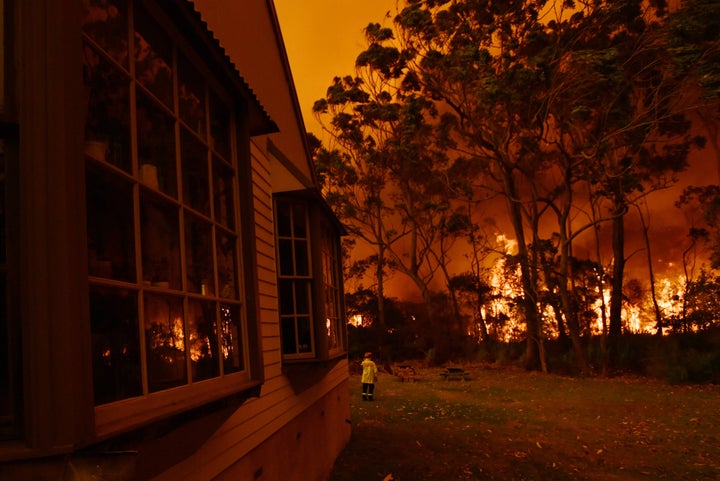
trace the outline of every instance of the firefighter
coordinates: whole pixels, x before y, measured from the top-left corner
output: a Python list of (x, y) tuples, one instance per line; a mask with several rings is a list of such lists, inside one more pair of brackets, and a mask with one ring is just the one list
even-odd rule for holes
[(374, 385), (377, 380), (377, 375), (378, 371), (375, 363), (372, 359), (372, 352), (365, 352), (364, 359), (361, 364), (363, 369), (361, 378), (362, 386), (362, 397), (364, 401), (373, 401)]

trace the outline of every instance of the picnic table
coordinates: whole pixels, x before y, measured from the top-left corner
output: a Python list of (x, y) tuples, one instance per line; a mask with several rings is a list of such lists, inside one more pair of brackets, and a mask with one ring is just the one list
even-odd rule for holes
[(443, 377), (448, 381), (452, 379), (466, 380), (470, 374), (461, 367), (447, 367), (439, 374)]
[(406, 379), (409, 382), (415, 382), (416, 378), (416, 373), (414, 367), (407, 365), (401, 365), (396, 368), (395, 372), (398, 378), (404, 383)]

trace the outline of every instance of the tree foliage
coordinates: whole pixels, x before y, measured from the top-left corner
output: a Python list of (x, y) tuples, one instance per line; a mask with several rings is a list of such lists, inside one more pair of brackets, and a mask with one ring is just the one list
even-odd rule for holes
[[(676, 181), (676, 174), (686, 168), (689, 152), (704, 145), (703, 139), (691, 134), (691, 114), (718, 93), (718, 18), (701, 25), (702, 17), (717, 11), (716, 1), (692, 0), (683, 11), (671, 14), (664, 1), (621, 0), (571, 1), (405, 0), (390, 27), (371, 22), (366, 29), (367, 47), (357, 58), (358, 76), (336, 78), (324, 98), (316, 103), (315, 112), (330, 119), (328, 129), (339, 148), (318, 154), (318, 169), (331, 202), (356, 233), (375, 246), (430, 299), (429, 281), (441, 271), (460, 327), (462, 296), (474, 295), (479, 309), (485, 298), (478, 268), (470, 276), (452, 277), (450, 247), (459, 237), (473, 247), (479, 212), (492, 200), (502, 199), (517, 247), (509, 259), (518, 269), (522, 294), (516, 298), (526, 328), (526, 367), (547, 369), (543, 343), (551, 329), (546, 307), (554, 310), (555, 330), (569, 339), (579, 369), (587, 371), (583, 338), (597, 320), (592, 307), (610, 280), (609, 334), (620, 334), (624, 298), (625, 228), (630, 207)], [(572, 254), (575, 241), (604, 223), (612, 229), (612, 272), (608, 276), (599, 258), (578, 259)]]

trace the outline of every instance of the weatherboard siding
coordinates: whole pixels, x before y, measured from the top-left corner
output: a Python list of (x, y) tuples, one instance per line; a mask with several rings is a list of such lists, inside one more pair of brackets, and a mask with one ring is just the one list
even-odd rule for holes
[(325, 416), (325, 409), (312, 409), (320, 401), (347, 381), (347, 361), (340, 361), (318, 382), (296, 393), (288, 377), (283, 373), (278, 309), (273, 220), (268, 157), (253, 144), (252, 153), (252, 176), (257, 254), (255, 261), (258, 268), (259, 306), (264, 376), (260, 397), (250, 399), (235, 411), (194, 454), (154, 479), (159, 481), (200, 480), (215, 479), (227, 470), (232, 470), (237, 463), (256, 463), (260, 466), (266, 466), (270, 460), (248, 455), (262, 445), (300, 416), (307, 417), (301, 422), (311, 422), (313, 416)]

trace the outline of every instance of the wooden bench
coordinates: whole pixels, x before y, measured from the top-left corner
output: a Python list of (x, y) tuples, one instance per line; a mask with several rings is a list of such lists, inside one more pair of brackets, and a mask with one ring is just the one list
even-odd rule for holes
[(401, 365), (396, 368), (395, 372), (397, 376), (401, 381), (401, 382), (405, 382), (406, 379), (409, 382), (415, 382), (416, 378), (416, 374), (415, 370), (412, 366), (406, 365)]
[(448, 381), (452, 379), (465, 380), (469, 377), (469, 373), (462, 368), (458, 367), (447, 367), (444, 371), (439, 374)]

